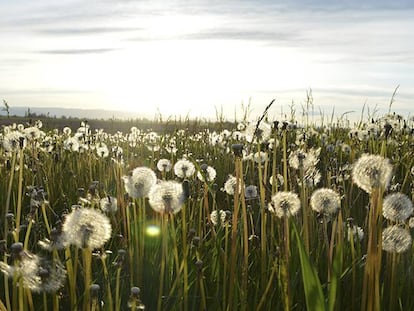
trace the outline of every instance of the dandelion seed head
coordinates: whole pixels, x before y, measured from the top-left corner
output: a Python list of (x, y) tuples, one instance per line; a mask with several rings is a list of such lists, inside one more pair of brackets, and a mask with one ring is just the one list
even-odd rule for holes
[[(319, 170), (315, 168), (310, 168), (306, 170), (304, 174), (303, 179), (304, 182), (307, 187), (313, 187), (319, 184), (320, 181), (322, 176)], [(299, 179), (298, 184), (300, 184), (301, 186), (302, 183)]]
[(351, 147), (347, 144), (343, 143), (341, 146), (341, 149), (343, 153), (348, 154), (351, 152)]
[(124, 186), (126, 191), (131, 198), (138, 198), (147, 197), (151, 188), (156, 184), (157, 178), (154, 172), (150, 168), (144, 167), (136, 167), (129, 176), (123, 176), (122, 178), (124, 182)]
[(104, 158), (108, 157), (109, 153), (109, 150), (106, 144), (101, 142), (96, 147), (96, 149), (95, 149), (98, 156), (99, 157)]
[(216, 177), (217, 174), (215, 169), (214, 168), (210, 166), (206, 166), (204, 170), (202, 167), (202, 171), (198, 171), (197, 173), (197, 177), (200, 181), (205, 182), (206, 179), (209, 183), (214, 181)]
[(393, 168), (389, 160), (378, 155), (363, 154), (356, 162), (353, 167), (352, 174), (352, 179), (355, 184), (366, 192), (371, 193), (374, 188), (379, 188), (388, 189), (392, 175)]
[(279, 187), (282, 186), (283, 186), (284, 182), (284, 177), (280, 174), (275, 175), (277, 176), (271, 176), (269, 179), (270, 186), (271, 185), (273, 185), (274, 179), (275, 181)]
[(350, 242), (352, 237), (354, 241), (356, 240), (361, 241), (364, 237), (364, 232), (362, 228), (358, 226), (351, 224), (347, 224), (347, 238), (348, 242)]
[(169, 172), (171, 170), (172, 166), (171, 161), (168, 159), (160, 159), (157, 163), (157, 167), (158, 171), (163, 172)]
[(394, 193), (388, 195), (384, 198), (383, 205), (383, 216), (387, 219), (393, 221), (404, 221), (413, 214), (413, 206), (412, 202), (406, 194), (400, 193)]
[(242, 122), (241, 122), (237, 124), (237, 129), (238, 131), (242, 131), (245, 130), (246, 126), (246, 124)]
[(117, 203), (117, 199), (115, 197), (109, 196), (107, 196), (100, 199), (100, 207), (103, 212), (110, 213), (115, 213), (118, 209)]
[(326, 188), (322, 188), (314, 191), (312, 194), (310, 201), (310, 205), (313, 210), (319, 213), (327, 216), (331, 216), (336, 214), (339, 210), (341, 205), (340, 197), (338, 193), (331, 189)]
[(63, 147), (65, 150), (77, 152), (79, 151), (80, 145), (79, 140), (75, 137), (70, 137), (66, 139), (63, 144)]
[(29, 128), (25, 128), (23, 131), (24, 136), (29, 140), (35, 140), (41, 137), (41, 136), (45, 134), (37, 127), (27, 127)]
[(268, 140), (271, 136), (271, 125), (265, 121), (261, 121), (258, 125), (257, 122), (250, 122), (245, 129), (245, 137), (248, 142), (251, 143), (255, 141), (260, 142), (264, 142)]
[[(224, 185), (224, 191), (229, 195), (234, 195), (235, 193), (237, 182), (237, 180), (235, 176), (229, 175), (227, 180), (226, 181)], [(239, 182), (239, 194), (241, 190), (241, 182)]]
[(49, 293), (57, 291), (64, 286), (64, 284), (66, 277), (66, 271), (63, 266), (63, 265), (58, 262), (53, 263), (45, 260), (41, 260), (38, 269), (36, 278), (31, 281), (34, 281), (28, 284), (23, 281), (23, 285), (28, 288), (29, 288), (34, 292), (45, 292)]
[(262, 152), (257, 152), (253, 155), (253, 159), (255, 163), (261, 163), (263, 164), (268, 158), (268, 154), (266, 152), (260, 151)]
[(70, 128), (66, 126), (67, 127), (62, 128), (64, 129), (62, 130), (64, 135), (69, 136), (70, 136), (72, 132), (71, 128)]
[(269, 211), (279, 218), (286, 217), (295, 216), (299, 212), (301, 203), (299, 198), (296, 193), (285, 191), (281, 191), (283, 192), (278, 192), (272, 196), (271, 201), (268, 205)]
[(302, 149), (298, 149), (290, 153), (288, 161), (290, 167), (291, 167), (297, 170), (302, 167), (304, 171), (305, 172), (310, 169), (315, 169), (315, 168), (319, 161), (319, 157), (321, 149), (321, 148), (316, 149), (312, 148), (306, 152)]
[(230, 226), (231, 220), (231, 213), (230, 211), (220, 210), (215, 210), (210, 213), (210, 219), (214, 226), (215, 225), (216, 226), (220, 224), (222, 227), (226, 227)]
[(245, 187), (245, 198), (248, 199), (254, 199), (258, 197), (258, 191), (257, 186), (253, 185), (249, 185)]
[(400, 253), (404, 252), (408, 250), (412, 243), (412, 238), (409, 231), (396, 225), (385, 228), (382, 234), (382, 246), (384, 251), (389, 252)]
[(174, 166), (174, 172), (177, 177), (182, 178), (189, 178), (193, 176), (195, 172), (195, 167), (193, 163), (186, 159), (181, 159), (176, 162)]
[(53, 263), (27, 251), (23, 250), (18, 258), (14, 258), (14, 262), (13, 265), (9, 265), (4, 262), (0, 262), (0, 270), (6, 275), (11, 278), (16, 278), (22, 280), (23, 287), (29, 289), (34, 292), (53, 292), (59, 290), (63, 285), (66, 275), (66, 271), (60, 263)]
[(65, 236), (66, 243), (74, 245), (80, 248), (87, 247), (91, 249), (100, 248), (108, 241), (111, 236), (112, 230), (111, 224), (107, 216), (95, 209), (78, 207), (72, 210), (72, 212), (67, 215), (63, 223), (62, 231)]
[(183, 189), (182, 184), (174, 181), (162, 181), (152, 187), (149, 193), (149, 203), (152, 208), (158, 213), (167, 214), (176, 213), (180, 211), (184, 202), (186, 198)]
[(53, 228), (50, 232), (50, 239), (45, 239), (38, 241), (38, 245), (43, 249), (49, 251), (60, 250), (65, 248), (67, 243), (66, 244), (65, 235), (60, 232), (62, 231), (55, 228)]
[(26, 140), (24, 138), (23, 134), (18, 131), (12, 131), (3, 136), (3, 146), (4, 150), (8, 152), (12, 152), (17, 150), (20, 148), (24, 148), (26, 144)]

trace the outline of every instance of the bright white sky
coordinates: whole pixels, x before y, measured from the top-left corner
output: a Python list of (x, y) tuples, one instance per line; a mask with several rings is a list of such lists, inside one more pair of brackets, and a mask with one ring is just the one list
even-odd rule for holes
[(378, 0), (357, 1), (295, 0), (283, 5), (273, 1), (210, 1), (178, 0), (174, 1), (80, 0), (16, 0), (12, 1), (0, 0), (0, 98), (8, 101), (11, 106), (95, 108), (139, 112), (146, 116), (153, 116), (158, 112), (165, 116), (184, 115), (214, 119), (216, 108), (222, 109), (229, 120), (242, 115), (241, 103), (247, 104), (251, 97), (252, 117), (259, 115), (272, 99), (277, 98), (270, 114), (276, 116), (289, 112), (289, 105), (293, 102), (299, 115), (305, 102), (307, 90), (312, 89), (315, 114), (323, 111), (330, 116), (334, 108), (337, 114), (353, 110), (358, 118), (365, 102), (370, 111), (377, 109), (386, 113), (394, 88), (400, 85), (393, 109), (397, 113), (414, 114), (414, 6), (411, 0), (388, 1)]

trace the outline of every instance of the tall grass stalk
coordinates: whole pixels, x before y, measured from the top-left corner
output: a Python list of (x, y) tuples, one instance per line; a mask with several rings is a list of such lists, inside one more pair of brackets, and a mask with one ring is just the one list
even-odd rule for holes
[[(260, 233), (261, 237), (260, 238), (261, 245), (260, 264), (261, 262), (260, 268), (261, 284), (265, 284), (267, 269), (266, 257), (267, 255), (267, 227), (266, 222), (265, 197), (265, 189), (263, 179), (263, 173), (261, 160), (259, 158), (258, 165), (258, 177), (259, 187), (260, 209)], [(257, 144), (257, 154), (260, 155), (261, 150), (259, 141)]]
[(66, 265), (67, 275), (69, 286), (69, 294), (70, 298), (71, 310), (76, 310), (77, 308), (77, 302), (76, 285), (76, 281), (77, 269), (74, 268), (74, 262), (77, 261), (77, 257), (72, 257), (70, 246), (65, 247), (65, 259)]
[[(243, 258), (241, 276), (242, 274), (241, 295), (241, 310), (245, 310), (248, 306), (248, 301), (247, 303), (248, 295), (249, 261), (249, 242), (248, 237), (249, 237), (247, 209), (246, 205), (245, 196), (245, 189), (243, 180), (241, 178), (240, 182), (241, 186), (241, 191), (240, 195), (241, 199), (242, 217), (243, 233), (241, 239), (242, 239), (241, 244), (243, 247)], [(243, 169), (243, 165), (242, 161), (235, 162), (240, 166), (236, 170), (240, 172), (238, 176), (242, 176)]]
[(310, 252), (310, 240), (309, 211), (307, 194), (307, 190), (306, 183), (304, 175), (304, 169), (302, 164), (300, 164), (299, 170), (300, 174), (301, 186), (300, 196), (302, 209), (302, 218), (303, 234), (303, 238), (305, 249), (308, 255)]

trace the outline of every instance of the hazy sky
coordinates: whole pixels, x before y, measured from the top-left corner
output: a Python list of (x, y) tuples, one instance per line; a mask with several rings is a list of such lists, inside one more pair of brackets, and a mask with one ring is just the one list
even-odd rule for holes
[(380, 0), (252, 1), (164, 1), (90, 0), (86, 1), (64, 0), (0, 0), (0, 98), (8, 101), (11, 106), (98, 108), (116, 110), (129, 110), (153, 116), (159, 111), (164, 115), (189, 115), (195, 117), (214, 117), (216, 108), (222, 107), (229, 119), (242, 114), (241, 103), (247, 104), (250, 97), (253, 109), (252, 116), (259, 114), (272, 99), (277, 98), (270, 114), (277, 115), (289, 111), (289, 105), (293, 102), (299, 115), (306, 98), (307, 90), (312, 89), (315, 112), (323, 111), (330, 115), (334, 106), (337, 114), (353, 110), (358, 117), (365, 102), (372, 112), (376, 107), (382, 112), (387, 111), (391, 96), (396, 86), (401, 85), (392, 110), (406, 114), (414, 112), (414, 2), (410, 0), (388, 1)]

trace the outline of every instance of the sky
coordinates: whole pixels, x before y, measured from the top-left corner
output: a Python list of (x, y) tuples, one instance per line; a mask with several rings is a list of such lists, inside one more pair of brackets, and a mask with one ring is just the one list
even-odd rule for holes
[(220, 1), (210, 0), (141, 1), (115, 0), (60, 0), (0, 0), (0, 100), (5, 99), (10, 106), (39, 107), (64, 107), (130, 111), (145, 116), (164, 115), (214, 119), (218, 111), (227, 119), (241, 118), (250, 102), (249, 117), (256, 118), (271, 100), (276, 99), (268, 115), (275, 118), (289, 115), (294, 110), (297, 116), (302, 115), (309, 94), (313, 100), (308, 110), (316, 115), (342, 115), (360, 117), (363, 107), (366, 114), (380, 115), (388, 111), (393, 92), (398, 87), (391, 110), (406, 115), (412, 115), (414, 102), (414, 2), (407, 0), (386, 1), (382, 0), (314, 0), (273, 1), (259, 0)]

